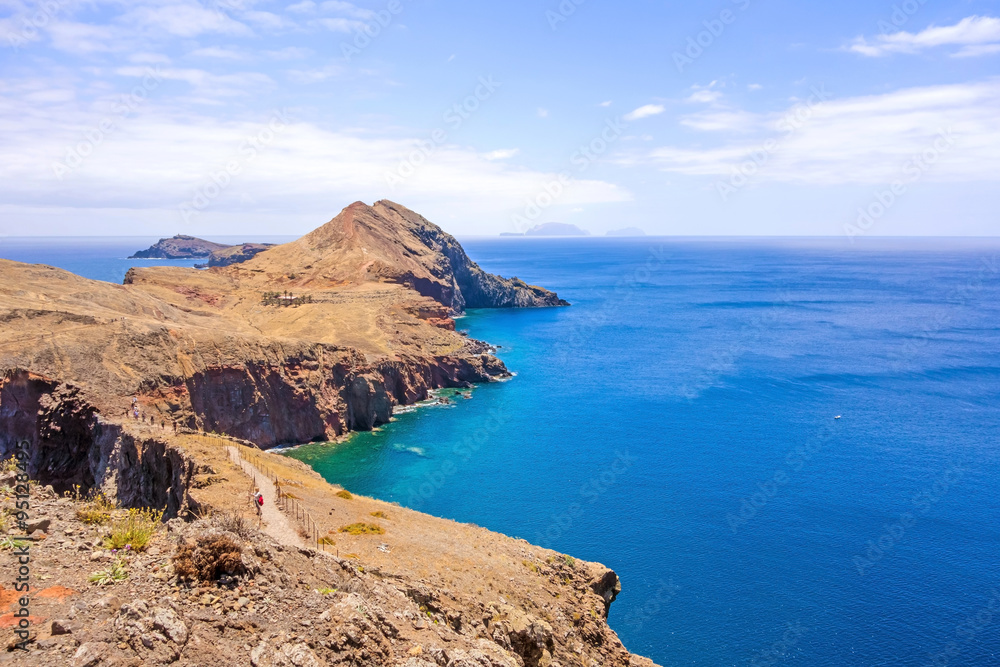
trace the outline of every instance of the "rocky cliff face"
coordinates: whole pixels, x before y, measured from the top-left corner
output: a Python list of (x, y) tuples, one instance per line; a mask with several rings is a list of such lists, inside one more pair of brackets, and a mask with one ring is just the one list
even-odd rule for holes
[(189, 497), (190, 482), (200, 467), (180, 450), (154, 438), (141, 438), (128, 433), (120, 425), (103, 420), (94, 407), (86, 402), (78, 388), (24, 371), (8, 371), (0, 380), (0, 460), (13, 455), (18, 442), (29, 442), (28, 476), (44, 485), (51, 485), (59, 494), (79, 487), (83, 492), (100, 487), (126, 507), (152, 507), (164, 509), (168, 518), (198, 508)]

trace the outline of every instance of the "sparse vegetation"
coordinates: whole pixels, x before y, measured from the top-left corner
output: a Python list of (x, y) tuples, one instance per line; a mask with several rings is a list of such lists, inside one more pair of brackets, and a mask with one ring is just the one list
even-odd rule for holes
[(389, 517), (382, 511), (375, 511), (370, 514), (373, 517), (389, 520)]
[(124, 558), (120, 556), (116, 556), (108, 567), (93, 573), (87, 578), (90, 582), (100, 586), (111, 585), (127, 578), (128, 574)]
[(128, 510), (126, 514), (113, 521), (110, 534), (104, 541), (104, 546), (109, 549), (123, 549), (127, 547), (137, 551), (145, 550), (158, 527), (163, 515), (163, 510), (155, 510), (151, 508), (138, 509), (133, 508)]
[(14, 472), (18, 470), (18, 463), (16, 457), (12, 455), (7, 459), (0, 462), (0, 472)]
[(18, 549), (22, 548), (29, 543), (24, 540), (17, 539), (10, 536), (5, 536), (0, 539), (0, 551)]
[(361, 522), (342, 526), (339, 530), (339, 532), (354, 535), (376, 534), (380, 535), (385, 533), (385, 529), (376, 524), (362, 523)]
[[(276, 292), (263, 292), (262, 297), (261, 304), (267, 306), (297, 306), (313, 302), (312, 295), (297, 296), (292, 295), (285, 291), (284, 293)], [(289, 276), (290, 279), (295, 279), (294, 274)]]
[(565, 555), (564, 558), (565, 564), (574, 569), (576, 562), (574, 558), (568, 555)]
[(96, 492), (89, 498), (83, 506), (77, 510), (76, 515), (79, 520), (89, 525), (102, 525), (107, 523), (111, 520), (112, 514), (116, 507), (115, 503), (102, 492)]
[(339, 491), (334, 495), (344, 499), (349, 500), (353, 499), (353, 495), (345, 489)]
[(241, 514), (234, 512), (227, 512), (223, 513), (217, 513), (213, 515), (211, 520), (212, 524), (221, 530), (235, 534), (241, 539), (245, 541), (253, 537), (257, 532), (256, 528)]
[(318, 543), (322, 545), (335, 545), (335, 541), (329, 536), (324, 536), (318, 539)]
[(322, 595), (329, 595), (335, 593), (336, 593), (337, 589), (335, 588), (321, 588), (316, 591)]
[(172, 559), (175, 572), (180, 579), (190, 581), (213, 582), (224, 574), (235, 576), (245, 572), (242, 556), (242, 546), (230, 537), (225, 535), (204, 536), (195, 544), (189, 542), (179, 545)]

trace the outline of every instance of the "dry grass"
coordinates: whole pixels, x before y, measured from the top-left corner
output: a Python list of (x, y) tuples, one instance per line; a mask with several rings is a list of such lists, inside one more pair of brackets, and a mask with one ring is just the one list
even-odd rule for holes
[(389, 520), (389, 517), (383, 511), (379, 510), (380, 511), (374, 511), (369, 514), (373, 517)]
[(339, 490), (335, 495), (341, 498), (348, 500), (353, 500), (353, 495), (349, 491), (345, 490)]
[(179, 545), (172, 559), (176, 575), (183, 580), (207, 582), (216, 581), (222, 574), (235, 575), (244, 574), (245, 568), (242, 559), (242, 546), (230, 537), (223, 535), (216, 535), (197, 540), (197, 544), (187, 543)]
[(362, 523), (361, 522), (342, 526), (339, 530), (339, 532), (354, 535), (376, 534), (380, 535), (385, 533), (385, 529), (376, 524)]

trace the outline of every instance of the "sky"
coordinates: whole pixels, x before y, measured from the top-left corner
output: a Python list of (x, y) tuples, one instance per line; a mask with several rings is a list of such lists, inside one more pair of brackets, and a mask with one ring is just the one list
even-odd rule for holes
[(410, 207), (456, 235), (494, 235), (548, 222), (572, 223), (597, 234), (634, 226), (650, 234), (689, 235), (955, 236), (994, 236), (1000, 231), (1000, 0), (844, 0), (834, 3), (746, 0), (691, 2), (579, 0), (509, 0), (499, 3), (442, 0), (0, 0), (0, 235), (246, 235), (306, 233), (354, 202), (389, 199)]

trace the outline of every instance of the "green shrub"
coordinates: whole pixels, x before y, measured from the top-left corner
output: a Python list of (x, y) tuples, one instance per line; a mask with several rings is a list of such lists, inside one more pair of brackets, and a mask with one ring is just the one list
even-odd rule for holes
[(111, 527), (111, 532), (104, 542), (104, 546), (109, 549), (121, 549), (130, 548), (137, 551), (145, 550), (155, 533), (163, 516), (163, 510), (156, 510), (149, 508), (139, 509), (133, 508), (128, 510), (126, 514), (114, 520)]
[(376, 534), (384, 534), (385, 532), (384, 528), (376, 524), (360, 523), (356, 523), (343, 526), (339, 529), (339, 532), (353, 535)]

